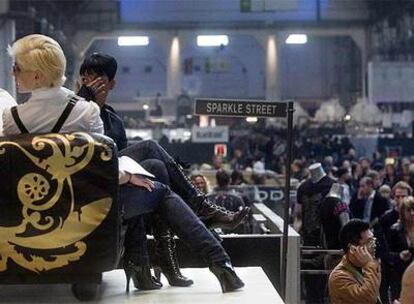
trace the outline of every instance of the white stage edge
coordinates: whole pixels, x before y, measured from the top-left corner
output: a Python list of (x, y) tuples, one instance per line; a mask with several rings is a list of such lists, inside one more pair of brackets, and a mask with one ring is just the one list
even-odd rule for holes
[[(284, 303), (263, 271), (260, 267), (242, 267), (235, 270), (245, 283), (245, 287), (239, 291), (230, 293), (222, 294), (220, 286), (214, 275), (206, 268), (191, 268), (183, 269), (183, 274), (193, 279), (195, 284), (190, 287), (170, 287), (164, 277), (162, 280), (164, 286), (161, 290), (151, 291), (141, 291), (135, 290), (131, 281), (131, 290), (129, 294), (125, 294), (125, 277), (122, 270), (115, 270), (110, 272), (104, 273), (102, 285), (97, 300), (88, 303), (126, 304), (124, 303), (169, 304), (254, 304), (258, 303), (263, 304), (282, 304)], [(46, 303), (62, 304), (71, 303), (82, 303), (75, 299), (70, 290), (70, 285), (62, 285), (0, 285), (0, 303), (17, 303), (21, 304)]]

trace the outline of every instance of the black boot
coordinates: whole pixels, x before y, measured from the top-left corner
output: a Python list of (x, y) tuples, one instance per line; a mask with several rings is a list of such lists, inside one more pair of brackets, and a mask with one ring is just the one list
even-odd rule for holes
[(164, 274), (171, 286), (175, 286), (186, 287), (192, 285), (193, 281), (184, 276), (180, 271), (180, 270), (176, 253), (176, 247), (174, 238), (165, 221), (157, 214), (153, 214), (153, 227), (155, 244), (154, 265), (155, 276), (158, 281), (160, 281), (161, 272)]
[(246, 217), (249, 214), (250, 208), (246, 207), (236, 212), (232, 212), (211, 202), (192, 182), (185, 173), (181, 166), (175, 160), (171, 159), (166, 165), (168, 168), (169, 172), (173, 172), (174, 176), (171, 176), (171, 182), (174, 187), (173, 190), (181, 196), (192, 209), (209, 228), (216, 228), (235, 229)]
[(220, 283), (223, 293), (234, 291), (243, 287), (245, 285), (242, 281), (237, 275), (234, 270), (230, 262), (225, 262), (221, 263), (214, 263), (209, 267), (211, 272), (216, 276)]
[(136, 264), (131, 260), (125, 259), (123, 265), (126, 277), (126, 292), (129, 292), (130, 279), (132, 278), (134, 287), (140, 290), (151, 290), (160, 289), (162, 286), (162, 284), (154, 279), (151, 274), (149, 266), (140, 266)]
[(212, 202), (205, 196), (192, 197), (191, 201), (193, 205), (198, 206), (198, 208), (195, 212), (206, 225), (210, 228), (222, 228), (232, 230), (236, 228), (242, 223), (249, 213), (250, 211), (250, 207), (244, 207), (240, 210), (236, 212), (229, 211), (222, 207), (217, 205)]
[(176, 254), (174, 238), (170, 235), (167, 236), (163, 236), (155, 239), (155, 252), (156, 266), (154, 266), (155, 276), (158, 281), (160, 280), (161, 273), (163, 273), (171, 286), (187, 287), (193, 284), (193, 280), (189, 279), (181, 274)]

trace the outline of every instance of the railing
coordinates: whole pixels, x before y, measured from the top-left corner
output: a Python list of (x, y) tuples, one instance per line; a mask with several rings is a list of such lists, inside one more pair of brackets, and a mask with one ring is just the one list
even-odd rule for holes
[[(300, 235), (291, 227), (288, 228), (288, 250), (287, 275), (286, 282), (290, 282), (286, 286), (285, 294), (286, 296), (285, 302), (288, 304), (295, 304), (300, 303)], [(254, 204), (254, 210), (267, 219), (266, 228), (270, 230), (270, 233), (281, 235), (283, 230), (283, 219), (262, 203)], [(282, 257), (282, 241), (280, 244), (280, 264)]]
[[(301, 254), (301, 268), (300, 270), (301, 280), (303, 275), (318, 276), (329, 276), (334, 267), (339, 263), (343, 255), (343, 250), (338, 250), (326, 249), (319, 247), (307, 246), (303, 246), (300, 248)], [(311, 257), (312, 265), (316, 268), (308, 269), (302, 269), (303, 264), (306, 260), (306, 256), (311, 256)], [(312, 262), (312, 258), (316, 258), (317, 264), (314, 259)], [(314, 279), (311, 277), (312, 281)]]

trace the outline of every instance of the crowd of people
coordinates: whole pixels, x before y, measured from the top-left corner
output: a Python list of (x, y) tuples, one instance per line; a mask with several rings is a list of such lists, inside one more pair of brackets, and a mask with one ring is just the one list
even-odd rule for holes
[[(402, 294), (402, 281), (404, 272), (414, 259), (414, 199), (412, 191), (414, 184), (414, 159), (401, 157), (390, 157), (376, 153), (370, 157), (357, 158), (354, 148), (347, 137), (327, 137), (314, 140), (297, 140), (295, 148), (301, 157), (295, 159), (291, 166), (293, 177), (301, 181), (297, 195), (297, 203), (295, 207), (295, 215), (299, 222), (295, 220), (294, 226), (301, 234), (304, 246), (316, 246), (328, 249), (344, 249), (346, 259), (337, 267), (342, 267), (347, 260), (346, 256), (355, 255), (364, 263), (362, 267), (357, 263), (357, 268), (372, 273), (369, 285), (358, 288), (349, 286), (340, 280), (337, 284), (348, 291), (342, 293), (347, 300), (337, 298), (334, 291), (330, 299), (334, 303), (376, 303), (378, 298), (383, 303), (398, 303)], [(224, 167), (233, 170), (231, 183), (247, 185), (249, 183), (239, 177), (242, 170), (265, 175), (266, 171), (277, 170), (266, 162), (267, 157), (276, 159), (274, 153), (280, 148), (283, 152), (285, 147), (277, 147), (277, 135), (270, 138), (265, 145), (255, 147), (256, 158), (250, 156), (254, 153), (238, 145), (231, 146), (233, 153), (228, 162), (224, 164), (222, 158), (213, 161), (212, 166), (220, 172)], [(341, 240), (340, 231), (346, 222), (360, 220), (364, 229), (373, 233), (378, 247), (376, 254), (360, 249), (354, 237), (351, 241)], [(315, 275), (304, 275), (305, 291), (306, 303), (327, 303), (327, 278), (315, 278)], [(302, 268), (327, 267), (326, 262), (318, 255), (302, 261)], [(195, 175), (193, 179), (198, 180), (207, 192), (207, 180), (201, 175)], [(267, 155), (261, 148), (272, 145), (271, 154)], [(331, 271), (338, 261), (328, 267)], [(321, 161), (320, 165), (315, 166), (315, 160)], [(348, 251), (351, 243), (356, 247)], [(339, 190), (333, 190), (335, 186), (339, 186)], [(253, 184), (260, 183), (257, 179)], [(381, 267), (377, 261), (381, 260)]]
[[(331, 158), (325, 158), (323, 163), (309, 166), (302, 175), (310, 177), (299, 185), (295, 213), (295, 227), (301, 234), (304, 246), (314, 246), (330, 249), (344, 249), (345, 256), (331, 277), (329, 289), (332, 303), (377, 303), (377, 297), (384, 303), (399, 303), (403, 273), (414, 259), (414, 199), (412, 195), (413, 167), (409, 159), (378, 158), (362, 158), (358, 160), (344, 159), (339, 169), (335, 169)], [(326, 303), (326, 278), (304, 275), (307, 303)], [(302, 261), (302, 268), (326, 268), (319, 256), (315, 256), (311, 259)], [(366, 251), (364, 245), (367, 240), (376, 237), (377, 251)], [(343, 227), (348, 227), (349, 218), (357, 227), (357, 238), (347, 235), (356, 231), (346, 232)], [(355, 219), (359, 220), (359, 224), (355, 224)], [(360, 270), (364, 274), (360, 279)], [(381, 260), (381, 267), (376, 261)], [(354, 287), (350, 282), (357, 282)], [(365, 241), (363, 233), (367, 233)], [(315, 288), (315, 284), (319, 284), (319, 288)], [(358, 261), (352, 261), (355, 256)], [(362, 283), (357, 283), (362, 277)], [(363, 244), (357, 243), (361, 239)], [(351, 271), (346, 270), (352, 266)], [(336, 290), (341, 290), (337, 295)]]

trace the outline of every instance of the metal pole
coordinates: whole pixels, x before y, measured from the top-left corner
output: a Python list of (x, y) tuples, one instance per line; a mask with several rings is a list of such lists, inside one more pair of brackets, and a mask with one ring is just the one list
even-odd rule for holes
[(284, 218), (283, 236), (282, 253), (281, 278), (282, 294), (283, 299), (286, 301), (286, 289), (287, 269), (288, 237), (289, 212), (290, 208), (290, 190), (291, 168), (293, 148), (293, 122), (294, 102), (289, 100), (287, 110), (287, 120), (288, 124), (287, 135), (287, 159), (285, 181), (285, 195)]

